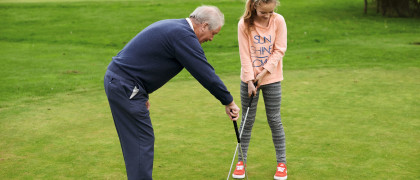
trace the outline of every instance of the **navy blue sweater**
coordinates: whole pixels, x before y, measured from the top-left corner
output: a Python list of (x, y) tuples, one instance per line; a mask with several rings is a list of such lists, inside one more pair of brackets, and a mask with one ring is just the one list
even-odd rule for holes
[(194, 32), (188, 23), (186, 19), (169, 19), (156, 22), (147, 27), (134, 37), (113, 59), (108, 68), (110, 70), (127, 79), (133, 80), (140, 84), (146, 91), (149, 94), (153, 92), (162, 86), (181, 71), (185, 67), (191, 74), (196, 79), (212, 94), (224, 105), (231, 103), (233, 99), (230, 93), (220, 79), (215, 73), (214, 68), (208, 63), (203, 50)]

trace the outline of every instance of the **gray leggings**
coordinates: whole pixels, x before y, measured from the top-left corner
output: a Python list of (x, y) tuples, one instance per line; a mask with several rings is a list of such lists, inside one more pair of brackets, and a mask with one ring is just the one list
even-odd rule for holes
[[(265, 104), (266, 114), (268, 123), (271, 129), (273, 141), (276, 153), (276, 157), (277, 163), (286, 163), (285, 133), (283, 127), (281, 120), (280, 110), (281, 100), (281, 82), (276, 82), (271, 84), (263, 85), (259, 88), (262, 91)], [(247, 153), (249, 144), (251, 137), (251, 133), (253, 125), (254, 124), (259, 96), (259, 89), (256, 96), (253, 99), (252, 103), (247, 116), (245, 127), (244, 127), (241, 139), (241, 145), (243, 153), (244, 160), (239, 153), (239, 161), (243, 161), (246, 163), (247, 157)], [(242, 110), (242, 120), (240, 128), (242, 128), (245, 116), (249, 103), (250, 99), (248, 96), (248, 87), (247, 83), (241, 82), (241, 89), (240, 87)]]

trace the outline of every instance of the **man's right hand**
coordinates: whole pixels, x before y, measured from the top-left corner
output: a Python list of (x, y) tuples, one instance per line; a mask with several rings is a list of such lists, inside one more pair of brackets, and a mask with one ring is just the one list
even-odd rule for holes
[(234, 121), (238, 120), (239, 116), (239, 112), (240, 110), (238, 106), (236, 105), (234, 101), (231, 102), (231, 103), (225, 106), (226, 113), (232, 121)]

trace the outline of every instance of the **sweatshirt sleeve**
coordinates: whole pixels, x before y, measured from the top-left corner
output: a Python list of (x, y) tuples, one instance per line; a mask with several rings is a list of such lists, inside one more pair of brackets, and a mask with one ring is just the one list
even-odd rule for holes
[(274, 43), (273, 52), (269, 58), (268, 58), (267, 62), (264, 66), (264, 68), (268, 70), (271, 73), (275, 72), (280, 61), (282, 60), (287, 48), (287, 29), (284, 17), (278, 14), (278, 18), (274, 21), (276, 23), (276, 27), (277, 27), (275, 31), (276, 34), (276, 38)]
[(251, 80), (254, 80), (254, 71), (252, 63), (250, 50), (249, 37), (246, 31), (246, 28), (244, 24), (243, 20), (242, 18), (238, 24), (238, 41), (239, 51), (241, 63), (241, 77), (242, 81), (247, 82)]
[(222, 81), (216, 74), (214, 68), (208, 63), (203, 50), (196, 37), (195, 37), (191, 36), (181, 37), (177, 39), (174, 43), (174, 50), (175, 56), (179, 63), (188, 70), (193, 77), (198, 80), (200, 84), (204, 87), (224, 105), (230, 104), (233, 100), (233, 98)]

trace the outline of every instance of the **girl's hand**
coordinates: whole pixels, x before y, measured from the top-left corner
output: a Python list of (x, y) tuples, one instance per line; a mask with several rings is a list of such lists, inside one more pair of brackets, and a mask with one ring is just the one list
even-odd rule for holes
[(254, 84), (253, 81), (248, 81), (248, 95), (250, 98), (252, 94), (253, 95), (255, 96), (256, 95), (256, 91), (257, 89)]
[[(263, 71), (258, 74), (257, 75), (255, 79), (254, 78), (254, 83), (257, 82), (258, 82), (257, 85), (257, 87), (259, 87), (261, 82), (262, 82), (262, 79), (267, 75), (268, 71), (269, 70), (265, 69)], [(249, 86), (249, 83), (248, 84)]]

